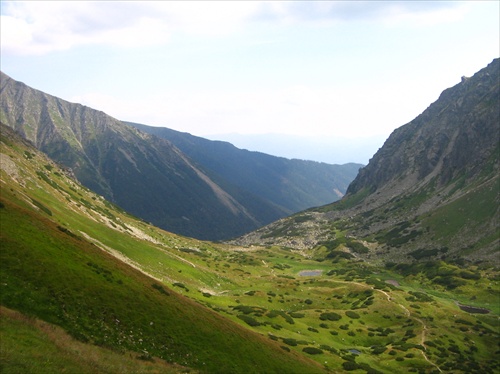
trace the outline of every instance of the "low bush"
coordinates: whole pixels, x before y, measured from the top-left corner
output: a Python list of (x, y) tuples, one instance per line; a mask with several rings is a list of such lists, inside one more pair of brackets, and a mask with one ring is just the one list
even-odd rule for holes
[(323, 352), (322, 350), (314, 347), (304, 347), (302, 350), (302, 351), (311, 355), (322, 354)]
[(356, 370), (360, 368), (358, 364), (352, 361), (344, 361), (342, 365), (343, 369), (347, 371), (352, 371)]
[(350, 318), (355, 319), (359, 319), (360, 317), (360, 315), (353, 311), (346, 311), (345, 314)]
[(159, 291), (161, 293), (167, 296), (170, 296), (170, 293), (163, 288), (164, 287), (158, 284), (154, 283), (151, 286), (155, 289)]
[(244, 315), (237, 315), (237, 319), (238, 318), (242, 320), (250, 326), (254, 327), (259, 326), (262, 324), (256, 320), (252, 317), (242, 314)]
[(290, 338), (283, 338), (283, 343), (284, 343), (291, 346), (297, 346), (298, 344), (296, 339)]
[(332, 321), (337, 321), (341, 319), (342, 317), (342, 316), (334, 312), (323, 312), (325, 313), (321, 313), (319, 318), (323, 321), (327, 320)]
[(372, 349), (372, 354), (378, 355), (383, 353), (385, 352), (387, 348), (384, 346), (373, 346)]

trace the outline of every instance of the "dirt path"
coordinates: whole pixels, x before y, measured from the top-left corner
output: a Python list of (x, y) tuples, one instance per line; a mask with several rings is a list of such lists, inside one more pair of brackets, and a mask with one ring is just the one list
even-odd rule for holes
[(393, 302), (405, 311), (405, 313), (407, 316), (412, 318), (418, 322), (422, 325), (422, 331), (420, 337), (420, 345), (425, 349), (420, 351), (423, 357), (427, 362), (435, 367), (440, 371), (438, 372), (442, 372), (442, 371), (437, 364), (428, 359), (427, 354), (426, 356), (425, 350), (427, 349), (424, 343), (425, 342), (427, 327), (425, 323), (420, 319), (416, 317), (412, 317), (410, 311), (403, 305), (399, 303), (398, 303), (391, 298), (390, 294), (385, 291), (376, 289), (376, 291), (378, 291), (384, 294), (389, 302)]
[[(438, 365), (431, 361), (426, 355), (425, 350), (427, 349), (424, 343), (426, 337), (427, 327), (423, 320), (416, 317), (412, 317), (410, 311), (403, 305), (395, 301), (388, 292), (378, 289), (373, 288), (375, 287), (369, 287), (372, 289), (381, 293), (385, 295), (388, 301), (394, 303), (404, 310), (407, 317), (411, 317), (422, 325), (422, 331), (420, 337), (420, 345), (425, 349), (420, 351), (423, 357), (427, 362), (435, 367), (440, 372), (442, 372)], [(333, 281), (338, 283), (355, 284), (361, 286), (368, 286), (362, 283), (351, 281)]]

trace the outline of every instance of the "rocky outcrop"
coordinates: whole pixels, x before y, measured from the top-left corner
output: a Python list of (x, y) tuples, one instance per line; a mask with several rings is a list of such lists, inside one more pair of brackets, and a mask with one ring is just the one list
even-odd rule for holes
[(235, 243), (242, 245), (256, 244), (285, 246), (302, 251), (314, 249), (323, 243), (345, 243), (356, 241), (371, 249), (365, 253), (355, 255), (369, 259), (403, 262), (436, 259), (480, 261), (498, 263), (500, 245), (498, 219), (500, 212), (500, 59), (495, 59), (492, 63), (471, 77), (444, 91), (437, 101), (411, 122), (395, 130), (376, 154), (348, 187), (346, 196), (340, 201), (281, 220), (238, 239)]
[(410, 189), (422, 188), (422, 185), (434, 180), (439, 188), (459, 177), (464, 177), (466, 181), (473, 179), (481, 172), (483, 167), (498, 151), (498, 142), (500, 138), (499, 81), (500, 61), (497, 59), (469, 79), (462, 79), (461, 83), (444, 91), (436, 101), (410, 123), (395, 130), (365, 168), (361, 169), (358, 175), (348, 188), (347, 194), (354, 194), (365, 188), (373, 192), (383, 189), (405, 186)]

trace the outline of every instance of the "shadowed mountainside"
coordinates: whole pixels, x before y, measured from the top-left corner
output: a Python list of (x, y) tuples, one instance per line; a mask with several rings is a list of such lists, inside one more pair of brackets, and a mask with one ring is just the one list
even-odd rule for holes
[(278, 205), (291, 214), (314, 206), (318, 206), (338, 200), (343, 196), (350, 182), (354, 179), (362, 165), (353, 163), (341, 165), (334, 165), (317, 162), (271, 156), (263, 153), (239, 149), (227, 142), (209, 140), (167, 128), (155, 127), (125, 122), (143, 131), (167, 139), (197, 163), (234, 185), (266, 199)]
[[(14, 80), (2, 73), (0, 91), (0, 118), (2, 122), (14, 129), (54, 160), (70, 169), (81, 183), (132, 213), (167, 230), (196, 238), (216, 240), (235, 237), (294, 212), (317, 204), (317, 199), (312, 197), (319, 189), (307, 190), (304, 185), (321, 185), (322, 191), (330, 189), (330, 199), (324, 201), (335, 201), (334, 187), (339, 186), (344, 193), (349, 180), (355, 177), (356, 168), (350, 168), (350, 178), (343, 175), (340, 183), (334, 184), (336, 169), (326, 164), (316, 172), (309, 173), (304, 177), (290, 167), (282, 166), (281, 174), (269, 169), (258, 175), (245, 175), (246, 170), (253, 171), (251, 163), (258, 160), (239, 165), (240, 182), (230, 179), (215, 168), (219, 173), (203, 166), (185, 154), (167, 140), (147, 134), (101, 112), (79, 104), (74, 104), (34, 89)], [(277, 178), (283, 181), (275, 193), (270, 185)], [(269, 156), (265, 162), (284, 163), (277, 158)], [(264, 181), (260, 187), (254, 177)], [(310, 163), (311, 170), (320, 164)], [(291, 173), (298, 182), (288, 178)], [(255, 188), (246, 189), (245, 184)]]

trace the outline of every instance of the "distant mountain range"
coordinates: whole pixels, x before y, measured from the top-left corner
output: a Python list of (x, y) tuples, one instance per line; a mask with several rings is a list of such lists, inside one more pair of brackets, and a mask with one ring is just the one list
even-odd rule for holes
[(302, 159), (311, 160), (333, 164), (356, 163), (367, 165), (369, 160), (383, 144), (389, 134), (384, 134), (365, 137), (358, 133), (355, 138), (336, 135), (327, 135), (323, 134), (319, 135), (312, 134), (305, 136), (280, 133), (245, 134), (237, 133), (221, 133), (217, 134), (204, 135), (205, 138), (226, 141), (234, 145), (239, 148), (262, 152), (268, 154), (293, 159)]
[(277, 205), (289, 214), (337, 200), (342, 197), (352, 179), (359, 171), (361, 164), (349, 163), (342, 165), (334, 165), (318, 162), (295, 159), (291, 160), (262, 153), (239, 149), (227, 142), (209, 140), (189, 134), (166, 128), (148, 126), (129, 122), (124, 122), (142, 131), (168, 140), (203, 168), (210, 171), (232, 185), (264, 198)]
[(380, 149), (349, 186), (346, 196), (340, 201), (317, 209), (312, 209), (274, 223), (238, 240), (239, 244), (277, 244), (299, 249), (311, 249), (326, 243), (329, 249), (343, 248), (349, 252), (357, 245), (345, 245), (357, 241), (367, 247), (355, 256), (401, 262), (410, 262), (416, 260), (446, 259), (450, 261), (485, 261), (493, 263), (498, 261), (500, 192), (499, 178), (500, 134), (500, 61), (496, 60), (470, 78), (463, 77), (461, 83), (444, 91), (437, 101), (411, 122), (395, 130)]
[[(191, 237), (214, 240), (226, 239), (240, 235), (285, 216), (312, 206), (317, 206), (337, 200), (342, 196), (362, 165), (350, 164), (341, 166), (286, 159), (240, 150), (227, 143), (210, 141), (163, 129), (141, 128), (162, 136), (153, 136), (96, 110), (78, 104), (74, 104), (31, 88), (1, 73), (0, 94), (0, 121), (14, 129), (53, 159), (71, 170), (81, 183), (132, 213), (162, 228)], [(166, 140), (168, 133), (172, 141)]]

